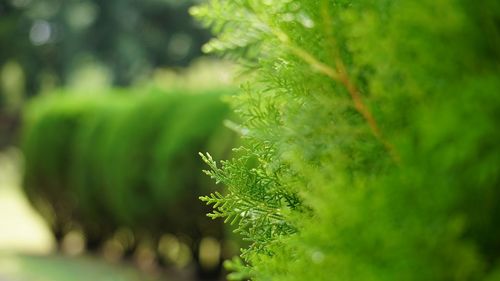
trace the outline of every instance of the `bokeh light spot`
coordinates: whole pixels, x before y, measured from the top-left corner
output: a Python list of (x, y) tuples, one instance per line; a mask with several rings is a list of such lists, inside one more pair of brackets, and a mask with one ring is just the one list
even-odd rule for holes
[(44, 20), (38, 20), (34, 22), (32, 26), (29, 34), (30, 40), (33, 44), (39, 46), (45, 44), (49, 42), (51, 38), (52, 30), (50, 23)]

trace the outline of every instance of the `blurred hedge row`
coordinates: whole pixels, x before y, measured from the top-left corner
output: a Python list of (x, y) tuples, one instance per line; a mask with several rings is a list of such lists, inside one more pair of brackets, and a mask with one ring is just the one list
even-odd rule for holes
[(157, 239), (165, 232), (191, 238), (193, 249), (204, 236), (211, 236), (220, 239), (223, 235), (221, 225), (209, 221), (205, 215), (208, 210), (197, 199), (215, 187), (201, 172), (203, 165), (197, 154), (200, 151), (209, 151), (220, 156), (227, 155), (233, 145), (234, 135), (221, 124), (230, 112), (220, 97), (232, 91), (227, 89), (199, 93), (165, 92), (158, 91), (140, 95), (118, 90), (102, 95), (72, 95), (68, 93), (60, 93), (36, 99), (26, 108), (24, 116), (23, 147), (26, 158), (24, 188), (32, 203), (49, 222), (56, 236), (60, 238), (71, 229), (77, 228), (83, 231), (91, 248), (120, 228), (130, 229), (137, 238)]

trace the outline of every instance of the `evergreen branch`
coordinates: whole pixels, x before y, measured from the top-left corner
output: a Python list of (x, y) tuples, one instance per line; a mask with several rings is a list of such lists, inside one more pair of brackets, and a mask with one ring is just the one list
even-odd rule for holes
[(336, 63), (339, 82), (343, 84), (351, 96), (352, 99), (357, 110), (364, 118), (367, 122), (373, 134), (384, 146), (390, 155), (394, 162), (399, 163), (400, 161), (400, 156), (396, 151), (393, 145), (384, 138), (382, 133), (379, 128), (375, 119), (371, 112), (368, 108), (363, 102), (360, 94), (358, 89), (352, 82), (348, 75), (343, 62), (340, 58), (336, 58)]
[(377, 123), (375, 118), (369, 109), (365, 104), (362, 99), (358, 89), (351, 81), (350, 77), (348, 75), (343, 62), (338, 55), (336, 58), (336, 67), (334, 68), (324, 63), (305, 50), (293, 44), (287, 35), (282, 31), (278, 29), (272, 29), (273, 32), (282, 43), (289, 48), (291, 52), (311, 66), (312, 68), (329, 77), (333, 80), (341, 84), (346, 88), (354, 103), (355, 108), (363, 117), (370, 127), (372, 133), (384, 146), (390, 155), (394, 162), (399, 163), (400, 159), (399, 155), (396, 151), (392, 144), (385, 139)]

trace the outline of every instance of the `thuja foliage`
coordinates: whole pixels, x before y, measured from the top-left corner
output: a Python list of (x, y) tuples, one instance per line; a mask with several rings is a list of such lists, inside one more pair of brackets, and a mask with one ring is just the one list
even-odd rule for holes
[(217, 37), (205, 46), (205, 51), (220, 53), (239, 62), (246, 72), (247, 81), (242, 84), (243, 93), (233, 98), (233, 106), (243, 121), (238, 129), (246, 141), (232, 160), (217, 162), (207, 153), (203, 157), (210, 167), (209, 175), (227, 187), (224, 193), (214, 193), (201, 199), (214, 207), (211, 218), (225, 218), (251, 245), (242, 250), (241, 259), (228, 264), (234, 270), (231, 279), (279, 280), (500, 280), (500, 152), (498, 123), (500, 119), (500, 2), (492, 0), (478, 2), (453, 0), (394, 1), (300, 0), (213, 0), (192, 9), (192, 13), (213, 30)]

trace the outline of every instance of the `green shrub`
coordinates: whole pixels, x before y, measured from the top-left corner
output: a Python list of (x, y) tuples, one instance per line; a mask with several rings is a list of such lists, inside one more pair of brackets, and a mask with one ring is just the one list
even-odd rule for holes
[(496, 1), (469, 2), (456, 0), (388, 1), (213, 0), (191, 11), (219, 36), (205, 46), (206, 51), (220, 52), (239, 61), (250, 73), (248, 81), (242, 85), (245, 93), (233, 99), (234, 107), (242, 119), (241, 132), (247, 141), (235, 158), (218, 164), (208, 155), (203, 156), (211, 169), (208, 174), (227, 186), (226, 195), (215, 193), (201, 199), (214, 206), (213, 218), (222, 217), (236, 225), (236, 230), (253, 243), (242, 252), (243, 263), (237, 260), (228, 265), (236, 271), (229, 277), (234, 279), (279, 280), (498, 280), (500, 273), (500, 154), (498, 125), (500, 108), (500, 25), (500, 4)]
[(224, 234), (220, 224), (204, 230), (200, 225), (209, 209), (198, 203), (198, 196), (214, 190), (214, 184), (205, 180), (201, 172), (203, 163), (197, 156), (198, 151), (216, 147), (220, 150), (219, 157), (227, 156), (234, 141), (234, 135), (222, 125), (223, 119), (228, 117), (228, 107), (221, 100), (222, 96), (233, 91), (229, 89), (214, 89), (206, 92), (188, 93), (179, 91), (165, 92), (152, 91), (147, 94), (136, 94), (132, 91), (121, 91), (104, 95), (88, 96), (64, 93), (38, 98), (32, 102), (25, 112), (24, 149), (26, 155), (25, 190), (35, 205), (53, 225), (59, 237), (71, 229), (78, 228), (83, 230), (92, 248), (121, 228), (131, 229), (138, 239), (158, 239), (166, 232), (187, 236), (193, 240), (193, 248), (206, 234), (222, 239)]
[(76, 132), (75, 128), (79, 127), (86, 116), (91, 115), (96, 103), (90, 100), (83, 100), (79, 98), (72, 99), (61, 99), (57, 104), (50, 100), (41, 100), (35, 104), (30, 104), (25, 112), (25, 122), (26, 126), (24, 130), (23, 147), (26, 157), (24, 184), (25, 191), (35, 206), (49, 222), (56, 236), (60, 238), (63, 234), (73, 215), (75, 203), (69, 189), (72, 158)]
[(113, 150), (116, 144), (112, 143), (114, 131), (118, 119), (126, 112), (132, 109), (134, 101), (125, 97), (122, 99), (116, 99), (104, 102), (100, 105), (90, 117), (85, 120), (77, 130), (77, 141), (74, 145), (71, 180), (71, 184), (64, 188), (70, 188), (73, 193), (74, 198), (78, 198), (78, 211), (75, 220), (81, 223), (81, 226), (89, 241), (98, 241), (109, 235), (120, 226), (120, 221), (111, 211), (106, 191), (114, 188), (110, 186), (109, 175), (109, 170), (117, 163), (112, 157)]

